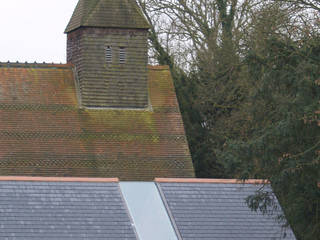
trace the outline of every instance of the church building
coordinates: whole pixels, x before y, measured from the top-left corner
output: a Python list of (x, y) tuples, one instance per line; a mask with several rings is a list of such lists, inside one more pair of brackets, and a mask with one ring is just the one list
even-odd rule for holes
[[(282, 239), (297, 240), (290, 228), (284, 229), (278, 219), (283, 213), (269, 183), (265, 180), (205, 179), (196, 179), (170, 70), (167, 66), (148, 66), (148, 30), (150, 26), (134, 0), (79, 0), (70, 21), (65, 30), (67, 37), (67, 64), (0, 63), (0, 239), (11, 240), (186, 240)], [(254, 212), (247, 206), (246, 197), (257, 194), (262, 188), (274, 199), (276, 207), (271, 214), (266, 215), (258, 211)]]
[(0, 175), (87, 177), (118, 177), (122, 180), (152, 180), (156, 177), (194, 177), (194, 171), (181, 116), (170, 72), (167, 66), (148, 66), (148, 50), (147, 43), (149, 24), (134, 1), (130, 0), (80, 0), (65, 31), (67, 35), (67, 64), (0, 63)]

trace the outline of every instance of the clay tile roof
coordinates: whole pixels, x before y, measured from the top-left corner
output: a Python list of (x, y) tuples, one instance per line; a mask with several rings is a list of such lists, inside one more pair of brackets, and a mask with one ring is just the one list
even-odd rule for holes
[(105, 27), (120, 28), (143, 29), (149, 29), (150, 25), (145, 18), (134, 0), (79, 0), (79, 1), (69, 23), (65, 31), (67, 33), (72, 31), (80, 27)]
[(77, 98), (73, 69), (73, 65), (41, 64), (14, 64), (0, 63), (0, 175), (96, 177), (118, 177), (122, 180), (152, 180), (156, 177), (194, 177), (194, 172), (182, 121), (170, 73), (167, 67), (149, 67), (149, 94), (152, 107), (147, 110), (120, 110), (106, 109), (102, 110), (79, 108)]

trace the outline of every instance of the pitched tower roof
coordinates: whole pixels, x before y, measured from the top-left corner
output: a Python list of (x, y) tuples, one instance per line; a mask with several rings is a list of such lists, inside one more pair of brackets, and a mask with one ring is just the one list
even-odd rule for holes
[(73, 65), (0, 63), (0, 175), (64, 176), (83, 177), (118, 177), (122, 180), (144, 181), (151, 180), (155, 177), (194, 177), (194, 172), (177, 100), (169, 68), (164, 66), (148, 67), (148, 90), (152, 109), (141, 110), (95, 109), (79, 108), (75, 83)]
[(80, 27), (100, 27), (121, 28), (148, 29), (150, 26), (140, 10), (134, 0), (79, 0), (75, 10), (69, 23), (65, 31), (67, 33), (72, 31)]

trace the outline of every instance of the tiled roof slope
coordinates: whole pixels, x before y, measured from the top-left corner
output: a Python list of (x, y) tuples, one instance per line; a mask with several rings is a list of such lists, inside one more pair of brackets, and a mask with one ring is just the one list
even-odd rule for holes
[(75, 10), (65, 32), (70, 32), (80, 27), (107, 27), (120, 28), (143, 29), (147, 29), (151, 27), (141, 12), (136, 3), (135, 0), (79, 0)]
[[(250, 239), (258, 239), (268, 240), (279, 239), (296, 240), (291, 229), (282, 229), (281, 224), (276, 219), (281, 212), (280, 208), (271, 215), (264, 215), (260, 212), (255, 212), (248, 208), (245, 199), (249, 196), (255, 194), (258, 189), (263, 185), (233, 183), (193, 182), (164, 182), (158, 183), (163, 194), (169, 210), (172, 215), (178, 230), (183, 240), (213, 240)], [(270, 190), (269, 186), (264, 186)], [(286, 234), (284, 238), (284, 230)]]
[(119, 110), (105, 109), (99, 110), (79, 108), (78, 105), (72, 65), (55, 65), (39, 64), (31, 65), (2, 63), (0, 67), (0, 175), (66, 176), (105, 177), (118, 177), (122, 180), (151, 180), (155, 177), (193, 177), (194, 173), (183, 125), (169, 69), (165, 67), (149, 67), (149, 93), (152, 109), (146, 110)]
[(114, 182), (39, 182), (17, 181), (0, 181), (0, 239), (13, 240), (42, 240), (46, 239), (65, 240), (63, 239), (76, 240), (88, 239), (93, 240), (103, 239), (114, 240), (133, 240), (137, 239), (128, 214), (128, 211), (121, 195), (118, 183)]

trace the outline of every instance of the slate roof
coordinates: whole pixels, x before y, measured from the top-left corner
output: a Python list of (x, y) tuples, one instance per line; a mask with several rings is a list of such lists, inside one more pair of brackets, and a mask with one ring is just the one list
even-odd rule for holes
[(151, 27), (136, 4), (135, 0), (80, 0), (78, 3), (70, 21), (65, 31), (67, 33), (72, 31), (80, 27), (105, 27), (120, 28), (143, 29), (147, 29)]
[(96, 240), (101, 239), (116, 240), (124, 240), (137, 239), (129, 217), (127, 209), (123, 201), (119, 188), (118, 183), (105, 181), (78, 182), (76, 179), (74, 182), (64, 182), (64, 179), (59, 181), (0, 181), (0, 239), (13, 240), (40, 240), (49, 239), (62, 240), (66, 239), (73, 240), (80, 240), (85, 239)]
[(149, 67), (149, 78), (148, 82), (150, 101), (152, 107), (146, 110), (120, 110), (106, 109), (100, 110), (80, 108), (78, 103), (72, 64), (14, 64), (0, 63), (0, 175), (66, 176), (99, 177), (118, 177), (122, 180), (151, 180), (155, 177), (194, 177), (194, 172), (182, 121), (172, 81), (168, 67)]
[[(24, 177), (0, 177), (0, 239), (13, 240), (36, 240), (51, 239), (62, 240), (101, 239), (116, 240), (135, 239), (146, 240), (139, 237), (135, 227), (138, 222), (144, 222), (143, 215), (138, 219), (131, 216), (129, 202), (125, 201), (118, 179), (58, 178)], [(251, 211), (245, 203), (245, 199), (262, 187), (261, 181), (248, 181), (244, 184), (235, 180), (199, 179), (155, 179), (158, 190), (179, 240), (222, 240), (241, 239), (270, 240), (281, 239), (296, 240), (290, 228), (284, 230), (288, 236), (284, 237), (281, 225), (275, 218), (281, 212), (281, 208), (271, 216)], [(156, 218), (158, 216), (160, 209), (154, 209)], [(149, 204), (147, 197), (144, 204)], [(137, 193), (142, 192), (137, 188)], [(270, 187), (266, 186), (271, 191)]]
[[(231, 180), (196, 180), (184, 179), (186, 180), (176, 179), (172, 180), (168, 179), (159, 179), (158, 181), (169, 211), (173, 218), (179, 232), (183, 240), (220, 240), (243, 239), (262, 239), (266, 240), (279, 239), (295, 240), (295, 237), (291, 229), (283, 229), (276, 217), (282, 213), (279, 204), (278, 211), (273, 211), (272, 215), (264, 215), (259, 211), (255, 212), (248, 208), (246, 201), (247, 196), (253, 195), (264, 185), (260, 183), (252, 184), (256, 181), (250, 181), (245, 184)], [(269, 185), (265, 185), (263, 190), (272, 191)]]

